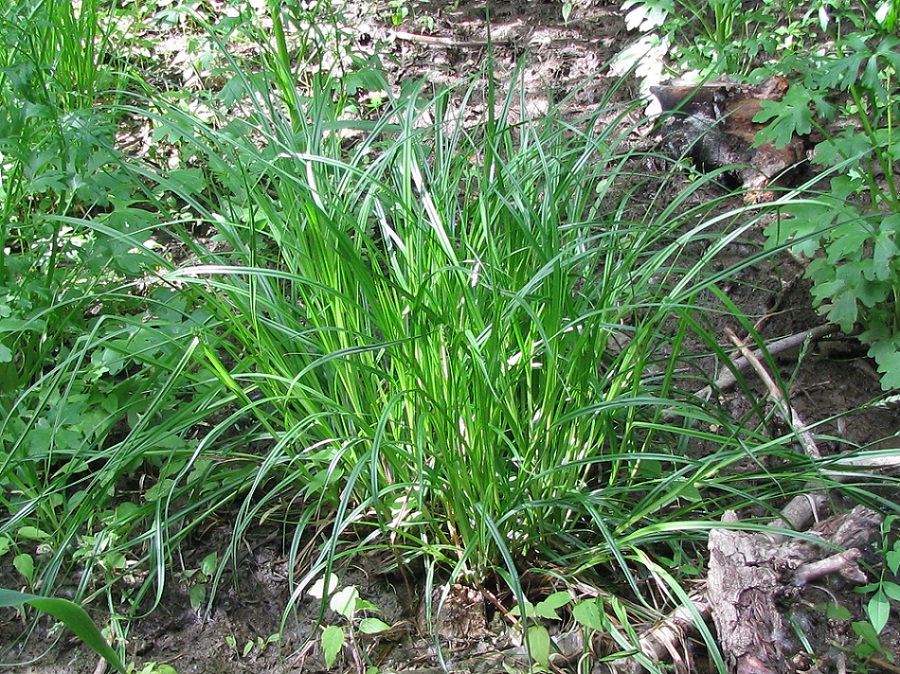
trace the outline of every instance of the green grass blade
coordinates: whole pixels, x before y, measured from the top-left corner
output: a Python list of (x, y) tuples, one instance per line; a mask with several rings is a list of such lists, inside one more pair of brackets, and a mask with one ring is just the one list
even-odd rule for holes
[(64, 623), (82, 641), (122, 674), (126, 674), (127, 670), (116, 652), (106, 641), (96, 626), (81, 606), (69, 600), (59, 598), (43, 597), (11, 590), (0, 588), (0, 607), (14, 607), (28, 604)]

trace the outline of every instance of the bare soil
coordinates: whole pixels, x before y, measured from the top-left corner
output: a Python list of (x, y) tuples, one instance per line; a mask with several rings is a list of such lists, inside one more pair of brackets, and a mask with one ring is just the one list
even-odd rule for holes
[[(486, 72), (487, 13), (484, 2), (461, 0), (455, 4), (415, 4), (401, 26), (390, 27), (391, 8), (358, 7), (361, 40), (388, 41), (391, 55), (383, 61), (394, 84), (424, 77), (438, 86), (478, 80), (486, 88), (488, 75), (501, 84), (517, 74), (525, 82), (529, 112), (540, 112), (552, 100), (562, 100), (573, 115), (595, 111), (614, 80), (607, 65), (633, 38), (626, 31), (618, 5), (590, 0), (576, 4), (567, 23), (563, 21), (561, 4), (544, 0), (496, 0), (491, 3), (493, 66)], [(158, 609), (130, 624), (127, 636), (130, 662), (170, 664), (180, 673), (267, 672), (324, 672), (320, 649), (308, 639), (317, 629), (319, 602), (301, 597), (284, 626), (281, 643), (267, 644), (269, 636), (281, 632), (282, 611), (289, 601), (287, 556), (278, 531), (260, 531), (244, 540), (235, 577), (225, 577), (209, 613), (192, 609), (187, 574), (173, 571)], [(900, 415), (896, 405), (862, 408), (882, 395), (877, 374), (854, 339), (838, 335), (816, 343), (799, 361), (794, 354), (780, 360), (781, 376), (791, 383), (791, 401), (800, 417), (815, 428), (824, 455), (879, 441), (881, 447), (900, 449)], [(356, 584), (362, 596), (380, 608), (380, 618), (394, 627), (390, 633), (360, 640), (356, 646), (385, 672), (440, 672), (434, 641), (424, 635), (422, 608), (423, 579), (388, 577), (379, 573), (379, 559), (362, 560), (339, 572), (343, 584)], [(767, 340), (804, 331), (823, 323), (812, 307), (801, 263), (786, 256), (747, 268), (726, 291), (738, 308), (758, 324), (761, 335)], [(447, 670), (501, 672), (507, 667), (527, 669), (522, 649), (511, 643), (487, 595), (456, 587), (451, 593), (441, 627)], [(8, 644), (1, 658), (23, 672), (80, 674), (98, 671), (98, 658), (42, 619), (29, 635), (21, 619), (6, 610), (0, 614), (0, 640)], [(754, 420), (767, 413), (767, 390), (750, 375), (755, 398), (737, 390), (724, 392), (720, 402), (737, 420)], [(230, 532), (223, 521), (180, 551), (184, 572), (197, 568), (203, 556), (227, 544)], [(830, 649), (851, 648), (856, 641), (847, 621), (825, 620), (808, 625), (811, 641)], [(807, 603), (840, 602), (859, 620), (863, 598), (849, 583), (829, 582), (820, 595), (804, 599)], [(726, 266), (756, 251), (762, 243), (762, 233), (758, 231), (730, 247), (717, 263)], [(740, 322), (724, 313), (712, 327), (724, 346), (726, 326), (740, 332)], [(888, 650), (900, 655), (895, 614), (881, 640)], [(364, 672), (364, 665), (348, 656), (334, 671)], [(11, 567), (0, 570), (0, 586), (15, 587), (17, 578)], [(890, 662), (871, 660), (867, 671), (898, 671)], [(636, 82), (616, 93), (619, 101), (638, 95)], [(695, 647), (694, 671), (706, 670), (702, 648)], [(847, 665), (832, 661), (822, 671), (845, 672)], [(814, 670), (819, 664), (798, 662), (795, 671)], [(98, 606), (93, 615), (100, 624), (106, 617)], [(722, 194), (700, 193), (695, 198), (719, 198)], [(476, 97), (469, 104), (474, 107), (484, 103)], [(704, 363), (714, 375), (716, 363)]]

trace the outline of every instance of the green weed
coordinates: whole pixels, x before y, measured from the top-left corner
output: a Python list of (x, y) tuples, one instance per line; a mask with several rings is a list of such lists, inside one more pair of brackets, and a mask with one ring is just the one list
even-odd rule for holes
[[(822, 54), (808, 61), (800, 72), (803, 82), (792, 87), (782, 102), (766, 102), (754, 121), (771, 123), (758, 139), (784, 144), (793, 133), (808, 133), (814, 126), (826, 139), (817, 146), (813, 162), (827, 169), (829, 188), (816, 188), (811, 201), (785, 209), (785, 217), (766, 230), (771, 245), (792, 244), (795, 251), (811, 258), (805, 275), (813, 281), (812, 293), (819, 311), (848, 333), (858, 332), (860, 341), (869, 346), (869, 355), (876, 361), (885, 391), (900, 387), (900, 251), (897, 242), (900, 231), (900, 194), (895, 167), (900, 156), (897, 121), (900, 105), (897, 95), (897, 76), (900, 71), (900, 39), (892, 35), (854, 33), (836, 43), (836, 53)], [(828, 122), (837, 116), (853, 122), (837, 132)], [(835, 102), (834, 91), (842, 94)]]

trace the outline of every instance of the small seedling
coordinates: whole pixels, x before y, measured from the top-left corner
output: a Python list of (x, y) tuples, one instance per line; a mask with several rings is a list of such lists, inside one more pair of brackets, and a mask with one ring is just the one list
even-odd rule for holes
[(177, 670), (169, 664), (158, 664), (154, 662), (144, 664), (143, 669), (137, 670), (134, 664), (130, 663), (127, 670), (128, 674), (178, 674)]
[(335, 663), (339, 654), (348, 640), (353, 641), (354, 632), (370, 635), (388, 631), (392, 627), (378, 618), (368, 616), (360, 617), (360, 613), (370, 611), (379, 612), (378, 606), (360, 597), (358, 589), (354, 586), (347, 586), (339, 589), (339, 578), (334, 574), (330, 574), (327, 590), (324, 578), (316, 582), (309, 590), (309, 595), (320, 600), (329, 597), (329, 608), (346, 620), (347, 626), (329, 625), (324, 628), (320, 637), (320, 642), (325, 659), (326, 667), (331, 668)]
[(207, 598), (207, 592), (208, 584), (215, 572), (218, 562), (218, 556), (215, 551), (205, 556), (201, 561), (198, 568), (185, 571), (183, 575), (185, 579), (192, 580), (196, 579), (190, 587), (189, 591), (191, 606), (195, 611), (199, 611), (203, 605)]
[(887, 624), (891, 611), (891, 601), (900, 601), (900, 585), (895, 580), (900, 569), (900, 541), (892, 530), (900, 518), (896, 515), (889, 515), (884, 520), (881, 527), (881, 552), (885, 561), (877, 581), (859, 588), (859, 592), (870, 595), (866, 607), (868, 622), (865, 627), (854, 626), (854, 630), (862, 638), (864, 643), (871, 645), (878, 643), (878, 638)]
[(280, 634), (276, 633), (266, 638), (258, 636), (254, 639), (249, 639), (241, 647), (235, 636), (231, 635), (225, 636), (225, 642), (239, 657), (246, 658), (252, 654), (261, 655), (267, 649), (268, 645), (279, 642), (281, 638)]
[[(528, 625), (526, 636), (529, 652), (534, 660), (542, 667), (549, 667), (550, 656), (553, 645), (549, 631), (545, 626), (535, 621)], [(568, 592), (560, 591), (552, 594), (534, 606), (528, 601), (524, 606), (524, 616), (529, 619), (561, 620), (557, 610), (571, 603), (573, 599)], [(508, 613), (512, 616), (520, 616), (523, 612), (517, 605)]]

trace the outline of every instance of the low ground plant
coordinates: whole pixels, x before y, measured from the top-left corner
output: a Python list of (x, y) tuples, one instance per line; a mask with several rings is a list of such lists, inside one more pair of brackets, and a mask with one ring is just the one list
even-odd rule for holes
[(795, 252), (810, 258), (807, 275), (813, 282), (812, 294), (819, 311), (848, 333), (857, 334), (878, 366), (885, 390), (900, 388), (900, 311), (898, 300), (900, 201), (896, 173), (898, 156), (898, 74), (900, 70), (900, 39), (896, 36), (900, 6), (893, 0), (869, 4), (821, 2), (779, 4), (775, 9), (765, 0), (754, 11), (738, 13), (726, 2), (691, 3), (627, 2), (623, 7), (629, 10), (633, 27), (662, 35), (669, 50), (667, 57), (676, 76), (691, 70), (702, 78), (735, 77), (759, 81), (774, 74), (787, 77), (792, 83), (782, 101), (764, 101), (753, 121), (767, 126), (757, 135), (756, 143), (773, 142), (781, 148), (797, 134), (819, 137), (812, 163), (828, 180), (812, 181), (805, 189), (814, 200), (784, 210), (785, 217), (766, 231), (773, 248), (792, 243)]
[(734, 0), (627, 0), (621, 4), (628, 28), (640, 32), (648, 45), (653, 37), (664, 43), (670, 73), (677, 77), (687, 71), (697, 72), (701, 78), (714, 78), (720, 74), (745, 75), (757, 64), (766, 58), (793, 52), (801, 38), (806, 37), (810, 25), (809, 8), (798, 2), (777, 2), (762, 0), (750, 7)]
[[(134, 340), (146, 302), (126, 290), (128, 282), (165, 261), (145, 246), (149, 217), (140, 184), (128, 173), (114, 148), (114, 120), (100, 104), (109, 98), (118, 76), (108, 65), (104, 9), (98, 1), (73, 4), (38, 0), (4, 4), (0, 11), (0, 381), (0, 542), (4, 560), (10, 560), (24, 588), (49, 592), (74, 568), (100, 569), (104, 581), (124, 573), (124, 558), (115, 546), (133, 531), (113, 515), (126, 512), (125, 503), (110, 504), (117, 487), (91, 471), (103, 464), (108, 443), (150, 408), (147, 385), (160, 373), (142, 375), (142, 355), (158, 364), (160, 353), (148, 353)], [(89, 580), (78, 588), (82, 595), (95, 581)], [(116, 376), (128, 369), (132, 377)]]
[[(112, 100), (119, 73), (108, 66), (108, 36), (102, 3), (89, 0), (78, 5), (47, 0), (6, 3), (0, 13), (0, 273), (0, 410), (9, 415), (17, 397), (70, 354), (73, 344), (95, 329), (101, 313), (97, 297), (124, 281), (141, 275), (160, 260), (142, 255), (149, 215), (139, 195), (140, 187), (124, 168), (114, 145), (115, 121), (101, 104)], [(140, 311), (138, 302), (124, 294), (105, 294), (105, 310), (114, 315)]]
[(847, 332), (857, 334), (878, 366), (884, 390), (900, 388), (900, 247), (900, 187), (896, 170), (900, 149), (897, 121), (900, 108), (897, 79), (900, 72), (900, 40), (886, 29), (889, 16), (884, 17), (879, 29), (837, 37), (832, 51), (820, 52), (802, 63), (793, 62), (795, 72), (802, 80), (793, 85), (783, 101), (765, 103), (755, 121), (770, 123), (758, 140), (785, 144), (793, 133), (808, 133), (814, 129), (825, 139), (816, 146), (813, 164), (823, 169), (826, 179), (809, 188), (813, 201), (784, 210), (786, 216), (766, 231), (772, 245), (792, 244), (794, 250), (810, 259), (806, 274), (813, 282), (812, 293), (819, 311)]

